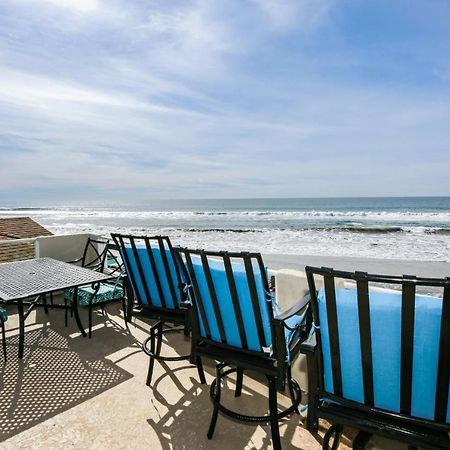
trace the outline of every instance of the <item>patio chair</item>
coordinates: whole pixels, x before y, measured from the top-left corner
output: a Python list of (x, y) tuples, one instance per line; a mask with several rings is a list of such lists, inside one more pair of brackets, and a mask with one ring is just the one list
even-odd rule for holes
[(5, 326), (5, 322), (6, 322), (8, 318), (7, 311), (4, 309), (0, 307), (0, 324), (2, 331), (2, 345), (3, 349), (4, 359), (6, 362), (7, 356), (6, 343)]
[[(270, 291), (266, 272), (261, 255), (257, 253), (216, 252), (190, 249), (180, 249), (180, 253), (190, 280), (190, 286), (193, 335), (191, 357), (196, 358), (205, 356), (218, 362), (216, 369), (216, 377), (211, 386), (211, 396), (214, 407), (207, 437), (212, 439), (219, 412), (236, 420), (253, 423), (270, 423), (274, 449), (281, 449), (278, 420), (296, 411), (301, 400), (301, 389), (291, 375), (291, 363), (298, 353), (300, 344), (305, 337), (304, 332), (307, 312), (308, 298), (303, 299), (286, 313), (279, 314)], [(269, 387), (269, 415), (261, 416), (249, 416), (228, 409), (221, 402), (221, 382), (224, 377), (234, 372), (237, 374), (235, 397), (241, 396), (244, 370), (254, 370), (266, 376)], [(284, 388), (286, 381), (293, 405), (279, 414), (277, 408), (277, 388)]]
[(83, 267), (100, 272), (105, 272), (116, 277), (113, 281), (103, 282), (95, 286), (82, 286), (77, 288), (77, 305), (74, 304), (75, 289), (71, 288), (64, 291), (64, 302), (66, 307), (65, 314), (65, 325), (68, 326), (68, 309), (67, 304), (71, 303), (71, 310), (79, 305), (84, 306), (88, 308), (88, 337), (92, 338), (92, 310), (100, 307), (103, 315), (105, 306), (113, 302), (121, 301), (124, 315), (125, 325), (127, 325), (128, 317), (124, 281), (123, 266), (113, 251), (118, 249), (106, 239), (98, 239), (88, 238), (82, 257), (81, 257), (69, 263), (79, 264)]
[[(361, 430), (353, 443), (353, 448), (363, 449), (373, 433), (404, 442), (411, 448), (449, 449), (450, 413), (449, 390), (450, 352), (450, 278), (440, 279), (376, 275), (359, 272), (352, 273), (323, 268), (306, 267), (313, 317), (313, 325), (310, 339), (301, 345), (307, 355), (309, 392), (307, 427), (310, 432), (317, 432), (319, 419), (323, 418), (333, 424), (325, 434), (323, 448), (337, 449), (344, 425)], [(418, 294), (415, 290), (428, 292), (444, 292), (440, 297)], [(336, 288), (335, 279), (345, 279), (347, 288)], [(380, 284), (397, 287), (402, 290), (380, 289)], [(322, 281), (324, 286), (317, 293), (316, 284)]]
[[(152, 378), (155, 360), (160, 361), (175, 361), (190, 360), (197, 368), (201, 384), (206, 383), (202, 365), (200, 358), (192, 359), (191, 355), (175, 356), (167, 356), (161, 355), (162, 342), (164, 334), (181, 331), (188, 337), (190, 330), (186, 283), (182, 276), (175, 251), (169, 238), (165, 236), (138, 236), (111, 234), (113, 239), (120, 251), (128, 278), (139, 307), (145, 315), (157, 321), (150, 326), (149, 336), (142, 344), (143, 351), (150, 357), (146, 384), (150, 387)], [(166, 323), (171, 323), (176, 327), (164, 328)]]

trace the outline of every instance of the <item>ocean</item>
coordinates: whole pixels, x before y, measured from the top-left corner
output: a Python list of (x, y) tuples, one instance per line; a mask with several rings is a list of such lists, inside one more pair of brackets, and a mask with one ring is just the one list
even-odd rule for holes
[(319, 255), (450, 261), (450, 197), (413, 197), (407, 198), (355, 198), (261, 199), (151, 200), (142, 203), (122, 204), (111, 202), (65, 205), (60, 204), (32, 205), (0, 205), (0, 217), (30, 216), (55, 234), (90, 232), (106, 235), (114, 231), (137, 234), (162, 234), (170, 236), (174, 243), (197, 248), (230, 250), (257, 251), (267, 254)]

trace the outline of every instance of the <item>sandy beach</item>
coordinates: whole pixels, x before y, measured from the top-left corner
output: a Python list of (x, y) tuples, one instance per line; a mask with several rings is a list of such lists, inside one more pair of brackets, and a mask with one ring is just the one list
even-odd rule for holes
[(271, 269), (275, 270), (284, 269), (290, 269), (303, 270), (307, 265), (320, 267), (324, 266), (336, 269), (352, 271), (358, 270), (373, 273), (391, 275), (413, 275), (425, 277), (443, 277), (450, 276), (450, 261), (432, 261), (402, 260), (375, 258), (361, 258), (329, 256), (297, 255), (265, 254), (263, 256), (265, 264)]

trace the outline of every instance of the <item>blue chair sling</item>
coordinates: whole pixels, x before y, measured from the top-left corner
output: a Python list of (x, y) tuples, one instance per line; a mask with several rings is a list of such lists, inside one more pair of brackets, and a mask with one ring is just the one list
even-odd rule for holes
[[(407, 443), (411, 448), (449, 449), (450, 445), (449, 433), (450, 429), (449, 375), (450, 363), (450, 279), (433, 279), (399, 276), (370, 275), (360, 272), (353, 273), (324, 268), (306, 267), (310, 292), (313, 321), (310, 339), (302, 344), (303, 351), (307, 354), (309, 394), (307, 428), (312, 432), (317, 432), (319, 419), (323, 418), (333, 424), (325, 435), (324, 448), (337, 449), (344, 425), (361, 430), (354, 442), (354, 448), (363, 448), (372, 435), (380, 435)], [(347, 288), (336, 288), (336, 278), (345, 280)], [(420, 292), (434, 293), (426, 296)], [(380, 288), (380, 284), (392, 289)], [(318, 283), (324, 286), (317, 290)]]
[[(190, 284), (190, 293), (192, 304), (192, 350), (190, 354), (194, 357), (206, 357), (219, 362), (216, 368), (216, 378), (211, 387), (211, 396), (214, 406), (212, 417), (207, 436), (212, 439), (219, 412), (235, 419), (256, 423), (270, 422), (274, 448), (281, 448), (278, 420), (296, 411), (301, 399), (301, 391), (297, 383), (291, 378), (291, 364), (298, 351), (304, 335), (305, 312), (308, 302), (305, 298), (284, 314), (278, 314), (274, 307), (274, 296), (270, 291), (266, 272), (261, 255), (257, 253), (214, 252), (201, 250), (184, 249), (180, 249), (180, 254), (185, 265)], [(238, 373), (235, 396), (241, 396), (244, 370), (258, 371), (266, 376), (269, 384), (269, 414), (264, 416), (247, 416), (230, 410), (220, 403), (222, 378), (234, 372)], [(292, 406), (280, 414), (277, 410), (277, 388), (284, 387), (286, 381), (292, 400)]]
[[(168, 361), (177, 361), (189, 359), (191, 355), (177, 356), (165, 356), (161, 354), (163, 334), (180, 331), (180, 328), (169, 327), (164, 329), (166, 322), (180, 327), (189, 336), (190, 331), (186, 284), (183, 279), (177, 259), (176, 250), (167, 236), (139, 236), (112, 234), (113, 239), (119, 249), (124, 265), (127, 276), (128, 287), (132, 292), (139, 308), (147, 317), (157, 321), (150, 326), (149, 337), (143, 342), (143, 349), (150, 358), (146, 384), (150, 387), (152, 378), (155, 360)], [(206, 383), (200, 358), (193, 362), (197, 367), (201, 383)]]

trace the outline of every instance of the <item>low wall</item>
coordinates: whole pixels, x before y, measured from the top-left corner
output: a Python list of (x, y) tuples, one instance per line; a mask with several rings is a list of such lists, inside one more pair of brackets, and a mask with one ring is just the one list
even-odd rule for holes
[[(85, 248), (86, 244), (88, 238), (97, 238), (99, 237), (96, 235), (84, 233), (82, 234), (60, 235), (41, 237), (35, 240), (35, 258), (46, 257), (50, 257), (62, 261), (66, 261), (66, 262), (75, 260), (81, 257)], [(92, 256), (94, 255), (88, 255), (88, 258)]]

